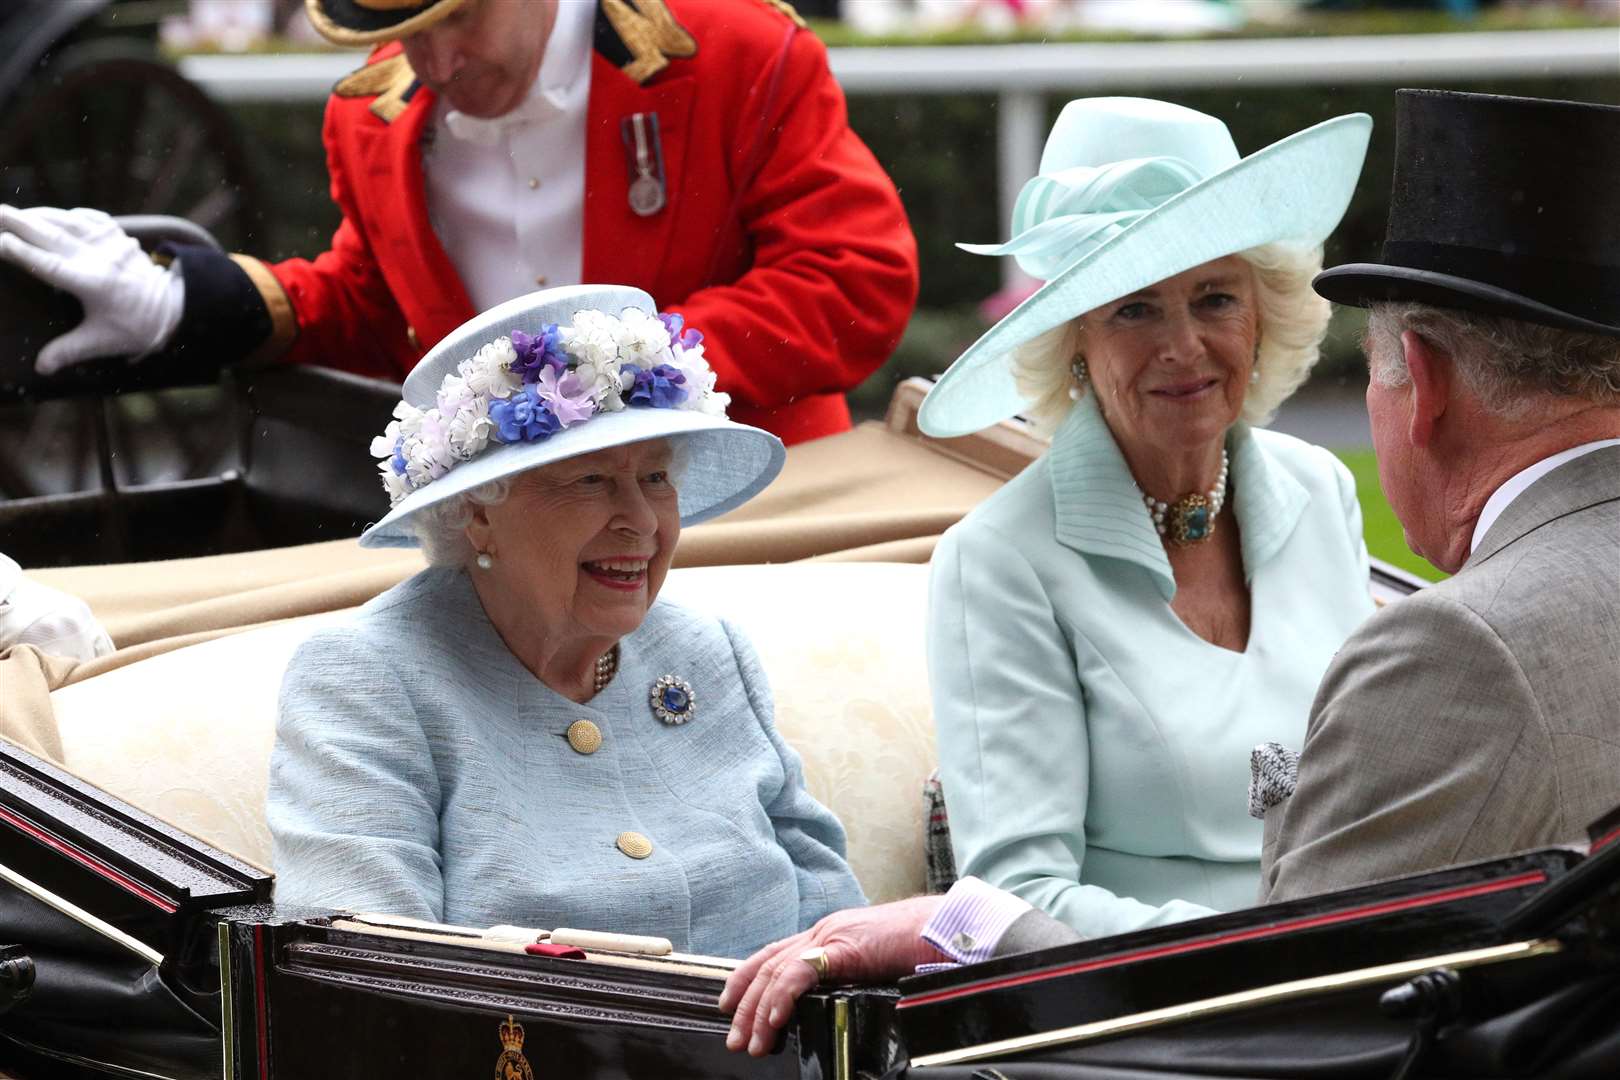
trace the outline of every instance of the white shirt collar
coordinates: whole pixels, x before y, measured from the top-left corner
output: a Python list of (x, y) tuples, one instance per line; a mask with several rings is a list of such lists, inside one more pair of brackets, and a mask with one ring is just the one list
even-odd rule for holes
[(1606, 439), (1575, 446), (1543, 459), (1522, 470), (1510, 478), (1494, 491), (1481, 511), (1471, 538), (1470, 555), (1476, 550), (1491, 527), (1514, 500), (1540, 478), (1563, 464), (1597, 450), (1611, 446), (1620, 446), (1620, 439)]
[(444, 105), (443, 124), (452, 136), (485, 146), (493, 146), (509, 131), (562, 112), (588, 75), (595, 5), (584, 0), (563, 0), (557, 5), (555, 20), (538, 72), (523, 101), (505, 115), (489, 118), (468, 116)]

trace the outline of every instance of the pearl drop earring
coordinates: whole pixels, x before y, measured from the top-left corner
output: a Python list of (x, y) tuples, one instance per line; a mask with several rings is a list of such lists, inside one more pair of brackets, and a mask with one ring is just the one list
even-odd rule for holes
[(1074, 378), (1074, 384), (1068, 388), (1068, 395), (1071, 401), (1078, 401), (1083, 392), (1082, 388), (1089, 382), (1089, 372), (1086, 361), (1083, 356), (1076, 356), (1071, 365), (1071, 372)]
[(479, 568), (486, 571), (490, 570), (493, 566), (494, 561), (492, 556), (488, 552), (479, 551), (476, 558), (476, 563)]

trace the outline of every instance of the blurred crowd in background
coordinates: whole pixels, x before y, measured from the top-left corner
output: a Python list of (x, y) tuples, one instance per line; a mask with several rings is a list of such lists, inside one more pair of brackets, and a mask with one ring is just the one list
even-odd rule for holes
[[(1601, 14), (1620, 13), (1620, 0), (802, 0), (794, 5), (807, 18), (842, 22), (855, 32), (876, 35), (974, 30), (993, 35), (1032, 30), (1057, 33), (1090, 32), (1162, 35), (1232, 32), (1254, 25), (1284, 27), (1315, 11), (1434, 11), (1465, 19), (1487, 8), (1572, 9)], [(190, 0), (189, 10), (164, 21), (163, 42), (173, 48), (251, 49), (272, 37), (313, 44), (321, 41), (302, 16), (303, 0)]]

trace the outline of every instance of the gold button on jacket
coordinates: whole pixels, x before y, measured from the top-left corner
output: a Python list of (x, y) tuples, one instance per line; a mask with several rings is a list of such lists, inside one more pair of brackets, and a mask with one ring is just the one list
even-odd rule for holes
[(632, 831), (628, 831), (620, 833), (616, 840), (616, 845), (623, 854), (635, 859), (645, 859), (653, 852), (653, 846), (650, 840), (642, 834)]
[(567, 740), (572, 749), (581, 754), (586, 755), (593, 754), (601, 747), (603, 739), (599, 727), (591, 721), (582, 719), (571, 724), (566, 733)]

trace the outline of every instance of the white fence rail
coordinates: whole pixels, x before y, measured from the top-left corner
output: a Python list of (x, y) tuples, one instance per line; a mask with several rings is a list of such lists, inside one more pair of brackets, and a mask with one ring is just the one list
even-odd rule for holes
[[(1135, 43), (1078, 43), (830, 49), (832, 70), (848, 94), (951, 93), (973, 92), (997, 94), (998, 189), (1003, 221), (1008, 220), (1020, 185), (1037, 169), (1045, 125), (1045, 96), (1060, 92), (1074, 94), (1203, 86), (1293, 86), (1331, 88), (1354, 83), (1433, 85), (1450, 80), (1488, 81), (1551, 76), (1620, 76), (1620, 27), (1599, 29)], [(359, 65), (358, 53), (201, 56), (182, 58), (180, 70), (218, 101), (306, 103), (323, 101), (336, 81)], [(1003, 261), (1010, 275), (1016, 271), (1012, 260)]]

